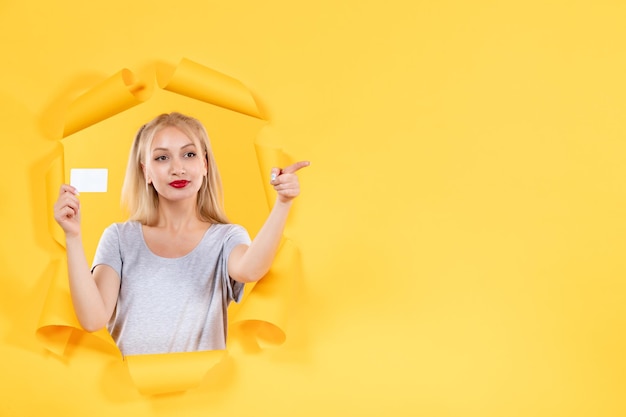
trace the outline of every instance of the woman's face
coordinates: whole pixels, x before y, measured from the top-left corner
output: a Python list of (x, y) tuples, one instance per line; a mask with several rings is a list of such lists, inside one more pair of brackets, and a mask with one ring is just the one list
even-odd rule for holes
[(198, 142), (190, 138), (176, 127), (168, 126), (159, 131), (155, 136), (147, 153), (143, 167), (144, 175), (147, 181), (153, 185), (160, 197), (173, 201), (179, 201), (192, 198), (195, 200), (202, 184), (203, 178), (207, 172), (207, 165), (203, 150)]

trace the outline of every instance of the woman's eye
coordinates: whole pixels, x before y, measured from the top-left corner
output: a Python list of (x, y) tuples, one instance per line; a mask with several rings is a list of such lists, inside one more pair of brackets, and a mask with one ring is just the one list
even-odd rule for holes
[(185, 154), (185, 157), (189, 158), (193, 158), (194, 157), (197, 155), (195, 152), (189, 152)]
[(160, 155), (162, 156), (157, 156), (155, 159), (155, 161), (163, 161), (167, 159), (168, 158), (164, 155)]

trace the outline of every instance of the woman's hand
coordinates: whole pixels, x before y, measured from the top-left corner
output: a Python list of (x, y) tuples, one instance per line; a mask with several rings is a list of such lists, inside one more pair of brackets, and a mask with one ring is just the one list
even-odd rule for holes
[(78, 192), (75, 187), (65, 184), (60, 187), (59, 197), (54, 206), (54, 217), (57, 223), (61, 226), (67, 237), (72, 237), (80, 235), (80, 203), (78, 197)]
[(271, 172), (271, 179), (270, 183), (272, 184), (278, 195), (278, 201), (285, 203), (289, 202), (300, 194), (300, 189), (298, 177), (296, 173), (299, 170), (310, 165), (310, 162), (306, 161), (299, 161), (283, 169), (273, 168)]

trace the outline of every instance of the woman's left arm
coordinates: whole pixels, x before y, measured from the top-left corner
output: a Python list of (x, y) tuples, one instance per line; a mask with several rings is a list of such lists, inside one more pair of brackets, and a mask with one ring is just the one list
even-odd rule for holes
[(283, 169), (273, 168), (271, 173), (272, 177), (271, 183), (277, 192), (276, 202), (260, 231), (250, 245), (238, 245), (232, 251), (228, 260), (228, 271), (231, 278), (240, 282), (254, 282), (259, 280), (268, 272), (280, 243), (289, 212), (294, 198), (300, 194), (300, 187), (296, 172), (301, 169), (310, 165), (309, 161), (300, 161)]

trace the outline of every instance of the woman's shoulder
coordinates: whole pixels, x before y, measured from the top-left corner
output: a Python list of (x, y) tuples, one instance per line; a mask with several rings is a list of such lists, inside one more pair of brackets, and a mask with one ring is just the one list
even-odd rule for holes
[(237, 224), (231, 223), (214, 223), (209, 227), (215, 231), (218, 231), (225, 234), (232, 233), (232, 232), (245, 230), (246, 229), (242, 226)]
[(238, 224), (229, 223), (225, 224), (212, 224), (209, 230), (211, 236), (215, 239), (220, 239), (224, 241), (230, 240), (234, 240), (249, 243), (250, 239), (248, 232), (244, 226)]
[(117, 253), (120, 251), (137, 248), (142, 239), (141, 234), (141, 227), (140, 223), (134, 222), (122, 222), (118, 223), (113, 223), (106, 227), (102, 233), (99, 243), (99, 248)]
[(141, 224), (137, 221), (126, 221), (124, 222), (118, 222), (110, 224), (105, 230), (104, 233), (114, 233), (120, 236), (138, 235), (141, 231)]

